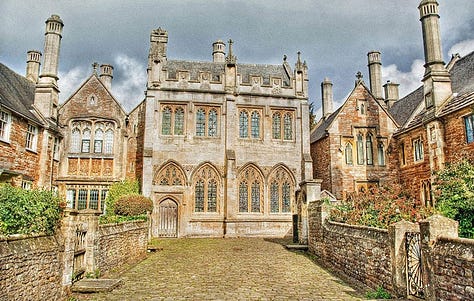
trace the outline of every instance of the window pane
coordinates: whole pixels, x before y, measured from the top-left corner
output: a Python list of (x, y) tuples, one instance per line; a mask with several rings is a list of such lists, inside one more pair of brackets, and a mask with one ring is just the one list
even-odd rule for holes
[(209, 182), (208, 189), (208, 197), (207, 212), (216, 212), (217, 210), (217, 184), (214, 180), (210, 180)]
[(76, 192), (76, 190), (74, 189), (69, 189), (66, 191), (66, 195), (67, 207), (70, 208), (75, 208)]
[(208, 130), (208, 136), (212, 137), (216, 137), (217, 135), (217, 111), (214, 109), (213, 109), (209, 111), (209, 115)]
[(239, 187), (239, 212), (248, 212), (248, 187), (246, 182), (242, 182)]
[(270, 211), (273, 213), (279, 212), (279, 188), (277, 183), (275, 182), (274, 181), (271, 185), (270, 192)]
[(288, 183), (284, 183), (282, 187), (282, 212), (290, 212), (290, 184)]
[(113, 153), (114, 134), (114, 133), (112, 129), (108, 129), (105, 133), (105, 138), (104, 153), (109, 154)]
[(240, 113), (239, 124), (239, 130), (240, 138), (248, 138), (248, 116), (247, 112), (243, 111)]
[(366, 150), (367, 164), (369, 165), (373, 165), (373, 150), (372, 139), (372, 135), (368, 134), (366, 138)]
[(252, 112), (251, 120), (251, 124), (252, 128), (251, 127), (252, 133), (252, 138), (259, 138), (260, 136), (260, 115), (258, 112), (254, 111), (255, 112)]
[(100, 153), (102, 152), (103, 138), (103, 132), (101, 129), (97, 129), (94, 134), (94, 152), (96, 153)]
[(281, 118), (279, 113), (275, 113), (272, 117), (272, 135), (273, 139), (281, 139)]
[(106, 196), (107, 198), (108, 190), (104, 189), (102, 190), (101, 190), (100, 207), (101, 210), (103, 214), (105, 214)]
[(363, 139), (361, 134), (360, 133), (357, 137), (357, 160), (359, 165), (365, 164), (364, 163), (364, 152)]
[(81, 151), (86, 153), (90, 152), (90, 142), (91, 132), (90, 130), (86, 128), (87, 129), (83, 130), (82, 137), (82, 146)]
[(70, 151), (70, 152), (74, 153), (78, 153), (80, 152), (81, 136), (79, 129), (75, 128), (74, 128), (72, 132), (71, 138)]
[(346, 164), (352, 165), (353, 163), (352, 145), (349, 143), (347, 143), (345, 149), (345, 156)]
[(165, 107), (162, 113), (162, 134), (165, 135), (171, 135), (171, 108), (167, 107)]
[(284, 117), (284, 139), (287, 140), (291, 140), (292, 138), (292, 119), (291, 114), (287, 113)]
[(385, 157), (384, 148), (383, 144), (379, 144), (378, 147), (378, 159), (379, 165), (385, 165)]
[(174, 129), (174, 134), (177, 135), (183, 135), (184, 131), (184, 109), (182, 108), (177, 108), (175, 112)]
[(90, 189), (89, 207), (89, 209), (93, 209), (97, 210), (98, 208), (99, 194), (99, 190), (95, 189), (91, 190)]
[(32, 125), (28, 125), (27, 133), (26, 138), (26, 148), (33, 150), (36, 150), (37, 130), (37, 128), (36, 127)]
[(467, 143), (471, 143), (474, 142), (474, 115), (471, 115), (466, 117), (465, 118), (466, 137)]
[(252, 183), (251, 200), (251, 212), (260, 212), (260, 186), (258, 182), (254, 182)]
[(196, 136), (205, 136), (205, 111), (202, 109), (198, 109), (196, 115)]
[(86, 209), (87, 195), (87, 193), (88, 191), (84, 189), (80, 189), (78, 195), (78, 204), (77, 209), (79, 210)]
[(204, 210), (204, 185), (203, 181), (198, 181), (195, 186), (195, 212), (203, 212)]
[(9, 136), (10, 130), (11, 119), (9, 114), (3, 111), (0, 111), (0, 139), (8, 141), (9, 140)]

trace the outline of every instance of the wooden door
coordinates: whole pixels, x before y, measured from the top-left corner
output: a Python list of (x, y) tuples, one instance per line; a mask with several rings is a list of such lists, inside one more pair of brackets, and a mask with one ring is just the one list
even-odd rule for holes
[(178, 209), (177, 205), (174, 201), (170, 199), (166, 199), (159, 204), (159, 210), (158, 233), (158, 237), (177, 237), (178, 213)]

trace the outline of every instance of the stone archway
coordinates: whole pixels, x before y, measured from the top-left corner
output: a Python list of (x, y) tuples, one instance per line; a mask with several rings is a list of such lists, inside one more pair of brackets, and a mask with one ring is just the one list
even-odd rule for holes
[(178, 206), (176, 202), (169, 198), (168, 198), (160, 202), (158, 209), (158, 218), (157, 229), (158, 237), (177, 237), (178, 231)]

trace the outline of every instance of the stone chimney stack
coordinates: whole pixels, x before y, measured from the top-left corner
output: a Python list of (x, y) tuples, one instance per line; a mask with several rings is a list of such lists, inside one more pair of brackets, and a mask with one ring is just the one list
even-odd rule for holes
[(102, 64), (100, 67), (100, 79), (104, 85), (109, 90), (111, 90), (112, 81), (113, 77), (113, 66), (108, 64)]
[(322, 118), (326, 118), (333, 113), (333, 85), (327, 76), (321, 84), (322, 102)]
[(148, 59), (148, 69), (147, 67), (148, 75), (148, 87), (159, 86), (163, 79), (162, 68), (166, 64), (167, 58), (167, 54), (168, 32), (160, 27), (157, 29), (153, 30), (150, 36), (150, 49)]
[(58, 76), (57, 76), (62, 29), (64, 25), (62, 21), (58, 15), (53, 15), (45, 21), (46, 27), (42, 70), (35, 92), (35, 96), (34, 105), (43, 116), (47, 118), (51, 118), (55, 120), (57, 117), (57, 111), (59, 99), (59, 90), (57, 84)]
[(381, 53), (378, 51), (372, 51), (367, 54), (368, 58), (369, 75), (370, 87), (371, 92), (377, 100), (383, 100), (382, 87), (381, 58)]
[(27, 59), (26, 74), (26, 78), (36, 84), (37, 83), (39, 78), (40, 64), (42, 53), (36, 50), (31, 50), (27, 52)]
[(426, 109), (437, 108), (448, 98), (452, 95), (450, 75), (445, 67), (443, 59), (439, 25), (438, 2), (435, 0), (422, 0), (418, 8), (420, 13), (420, 20), (422, 24), (422, 30), (424, 47), (425, 63), (425, 73), (423, 79), (425, 105)]
[(213, 58), (213, 62), (220, 63), (225, 63), (225, 43), (221, 40), (219, 40), (214, 43), (213, 44), (213, 54), (212, 52)]
[(388, 109), (392, 107), (395, 102), (399, 100), (399, 84), (393, 83), (389, 81), (387, 81), (387, 83), (383, 86), (385, 93), (385, 102)]

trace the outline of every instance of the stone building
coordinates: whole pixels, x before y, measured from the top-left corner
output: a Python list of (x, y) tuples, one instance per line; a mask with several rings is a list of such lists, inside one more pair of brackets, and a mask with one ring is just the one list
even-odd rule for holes
[[(17, 74), (4, 65), (0, 63), (0, 154), (0, 182), (7, 182), (15, 186), (20, 186), (26, 189), (37, 187), (56, 189), (55, 179), (59, 162), (59, 148), (61, 137), (57, 124), (58, 89), (57, 80), (58, 54), (63, 24), (61, 19), (56, 15), (52, 15), (46, 22), (44, 56), (38, 51), (29, 51), (27, 55), (27, 62), (26, 77)], [(43, 57), (43, 66), (40, 71), (41, 57)]]
[(299, 53), (294, 71), (285, 58), (281, 65), (255, 65), (238, 63), (229, 40), (227, 54), (225, 43), (219, 40), (213, 44), (212, 61), (200, 62), (169, 60), (167, 52), (168, 33), (159, 27), (151, 33), (148, 66), (148, 79), (145, 106), (145, 123), (143, 161), (143, 193), (154, 200), (152, 231), (153, 236), (232, 236), (283, 235), (291, 233), (292, 214), (296, 209), (296, 192), (302, 188), (309, 199), (314, 194), (311, 187), (312, 171), (309, 144), (308, 80), (306, 63), (302, 62)]

